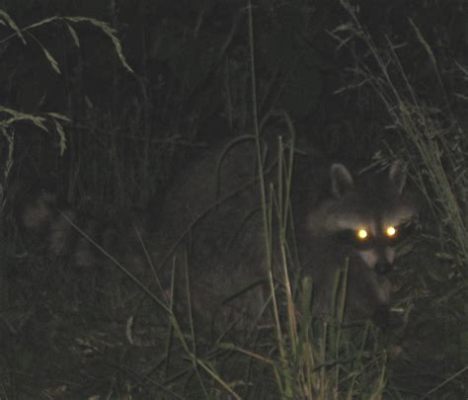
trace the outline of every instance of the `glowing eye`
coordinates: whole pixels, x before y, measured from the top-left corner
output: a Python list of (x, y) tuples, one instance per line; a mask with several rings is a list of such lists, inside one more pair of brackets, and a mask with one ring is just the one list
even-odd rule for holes
[(386, 228), (385, 232), (387, 236), (391, 238), (396, 236), (397, 232), (396, 228), (394, 226), (390, 226)]
[(366, 239), (368, 237), (368, 233), (366, 229), (362, 228), (358, 230), (357, 231), (356, 233), (358, 238), (362, 240)]

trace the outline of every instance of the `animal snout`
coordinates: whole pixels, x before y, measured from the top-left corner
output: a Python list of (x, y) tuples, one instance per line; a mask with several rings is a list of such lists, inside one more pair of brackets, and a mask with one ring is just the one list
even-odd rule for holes
[(392, 270), (393, 266), (390, 262), (386, 261), (380, 261), (376, 263), (375, 267), (375, 271), (380, 275), (384, 275), (388, 273)]

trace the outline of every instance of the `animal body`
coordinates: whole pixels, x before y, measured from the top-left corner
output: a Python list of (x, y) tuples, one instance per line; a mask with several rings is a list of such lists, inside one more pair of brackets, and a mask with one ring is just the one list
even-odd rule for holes
[[(266, 282), (269, 269), (276, 273), (285, 262), (292, 275), (312, 276), (315, 294), (313, 304), (316, 314), (330, 314), (337, 273), (347, 265), (346, 306), (347, 320), (371, 318), (386, 324), (391, 300), (392, 286), (389, 278), (396, 259), (396, 246), (406, 234), (417, 211), (405, 189), (406, 176), (402, 163), (396, 162), (385, 172), (354, 177), (344, 165), (323, 163), (317, 156), (296, 153), (291, 168), (284, 167), (291, 149), (275, 160), (275, 156), (264, 155), (263, 169), (266, 195), (262, 206), (260, 193), (258, 155), (252, 142), (235, 144), (221, 152), (207, 154), (187, 172), (180, 175), (167, 195), (160, 217), (159, 240), (165, 250), (176, 242), (187, 251), (184, 261), (192, 289), (192, 301), (196, 309), (211, 315), (218, 310), (231, 322), (234, 316), (247, 314), (250, 319), (261, 313), (269, 296)], [(178, 257), (175, 263), (181, 263), (180, 251)], [(263, 223), (266, 214), (269, 223)]]
[[(269, 289), (267, 276), (271, 272), (275, 278), (286, 263), (291, 275), (312, 276), (314, 288), (313, 308), (316, 314), (330, 314), (337, 273), (347, 266), (346, 298), (345, 309), (348, 320), (367, 318), (386, 320), (391, 301), (392, 286), (389, 277), (396, 260), (396, 246), (403, 237), (417, 210), (405, 189), (406, 176), (402, 164), (396, 162), (384, 173), (353, 176), (343, 164), (325, 164), (317, 156), (298, 153), (290, 157), (292, 149), (262, 153), (261, 168), (255, 145), (246, 139), (221, 150), (208, 151), (177, 176), (158, 209), (154, 233), (144, 239), (166, 290), (174, 280), (178, 295), (171, 293), (176, 300), (190, 297), (190, 304), (201, 317), (224, 322), (253, 321), (260, 317), (268, 303)], [(54, 254), (69, 252), (75, 261), (87, 265), (100, 263), (91, 245), (71, 228), (61, 212), (54, 211), (50, 197), (43, 194), (22, 207), (21, 218), (24, 225), (42, 232), (48, 231), (49, 249)], [(140, 269), (146, 258), (133, 235), (128, 241), (122, 233), (118, 241), (107, 239), (100, 241), (109, 253), (113, 255), (112, 243), (120, 243), (117, 253)], [(79, 220), (69, 211), (64, 212), (79, 225)], [(93, 223), (90, 236), (99, 231)], [(260, 174), (264, 183), (263, 190), (260, 184)]]

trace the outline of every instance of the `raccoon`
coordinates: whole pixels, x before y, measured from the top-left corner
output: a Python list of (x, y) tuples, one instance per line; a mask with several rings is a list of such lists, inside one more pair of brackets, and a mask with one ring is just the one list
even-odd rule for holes
[[(153, 232), (142, 239), (129, 232), (129, 222), (102, 226), (94, 219), (82, 218), (68, 207), (59, 211), (54, 195), (44, 192), (28, 197), (21, 207), (20, 219), (26, 228), (38, 232), (46, 239), (48, 252), (57, 256), (66, 255), (71, 262), (84, 266), (99, 265), (102, 255), (90, 237), (111, 254), (115, 254), (127, 264), (140, 270), (138, 276), (143, 277), (148, 257), (154, 263), (166, 294), (174, 297), (182, 313), (191, 305), (202, 318), (222, 327), (228, 322), (253, 325), (253, 321), (269, 320), (265, 314), (270, 294), (267, 277), (271, 270), (275, 276), (285, 262), (292, 276), (308, 276), (312, 278), (314, 289), (313, 310), (316, 315), (331, 315), (337, 274), (347, 266), (345, 314), (349, 321), (371, 318), (382, 324), (387, 323), (392, 291), (390, 276), (396, 260), (396, 247), (408, 233), (418, 211), (406, 186), (406, 174), (400, 162), (394, 162), (386, 172), (353, 176), (342, 163), (328, 164), (315, 153), (309, 154), (291, 149), (263, 153), (262, 164), (258, 162), (258, 151), (250, 140), (240, 141), (219, 150), (207, 151), (175, 178), (162, 203), (148, 216)], [(143, 254), (141, 242), (145, 243), (149, 254)], [(293, 164), (284, 168), (285, 160), (294, 160)], [(286, 156), (279, 160), (271, 154)], [(177, 293), (169, 292), (174, 286)], [(78, 233), (76, 226), (84, 228)]]
[[(310, 276), (314, 284), (313, 308), (316, 315), (330, 315), (337, 272), (347, 265), (346, 302), (346, 320), (373, 318), (378, 324), (386, 324), (391, 300), (392, 286), (389, 277), (395, 263), (397, 245), (408, 234), (418, 210), (406, 188), (406, 174), (402, 163), (395, 161), (385, 173), (366, 174), (354, 177), (344, 165), (337, 163), (328, 165), (315, 155), (296, 153), (290, 176), (290, 193), (266, 196), (266, 206), (271, 217), (265, 225), (260, 191), (257, 153), (252, 143), (241, 143), (221, 152), (208, 153), (177, 178), (161, 209), (158, 241), (165, 256), (159, 262), (167, 272), (169, 258), (174, 266), (184, 264), (176, 274), (183, 275), (190, 281), (192, 305), (202, 313), (212, 315), (221, 312), (226, 320), (231, 321), (240, 316), (250, 321), (262, 313), (268, 300), (267, 275), (272, 263), (274, 272), (285, 259), (279, 250), (281, 240), (279, 236), (282, 215), (287, 215), (277, 204), (288, 198), (292, 217), (286, 235), (293, 246), (289, 249), (288, 267), (293, 275)], [(280, 167), (277, 160), (269, 162), (269, 157), (265, 157), (263, 169), (267, 189), (276, 186), (283, 192), (287, 184), (276, 179)], [(265, 226), (270, 226), (270, 233), (265, 234)], [(266, 246), (271, 245), (271, 250), (267, 253)]]
[(299, 241), (310, 243), (310, 248), (302, 252), (305, 270), (319, 283), (316, 307), (326, 311), (330, 303), (330, 286), (337, 266), (347, 263), (348, 267), (347, 298), (347, 314), (353, 318), (372, 318), (381, 325), (388, 323), (389, 309), (391, 302), (392, 285), (389, 279), (395, 264), (397, 247), (413, 229), (417, 211), (414, 199), (409, 192), (405, 191), (406, 177), (403, 164), (396, 160), (385, 173), (369, 174), (354, 178), (343, 164), (332, 164), (329, 168), (329, 194), (311, 208), (305, 205), (305, 219), (299, 230)]

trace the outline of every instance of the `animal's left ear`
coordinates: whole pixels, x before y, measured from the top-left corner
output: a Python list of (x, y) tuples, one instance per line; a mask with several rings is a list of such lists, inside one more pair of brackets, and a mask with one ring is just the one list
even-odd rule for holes
[(348, 169), (343, 165), (338, 163), (334, 163), (330, 169), (330, 175), (332, 187), (332, 192), (334, 196), (338, 199), (344, 196), (348, 192), (352, 190), (354, 186), (354, 181), (352, 176)]
[(406, 169), (406, 165), (402, 161), (398, 160), (392, 163), (389, 170), (389, 177), (390, 181), (394, 184), (399, 194), (401, 194), (404, 188), (406, 181), (407, 176)]

